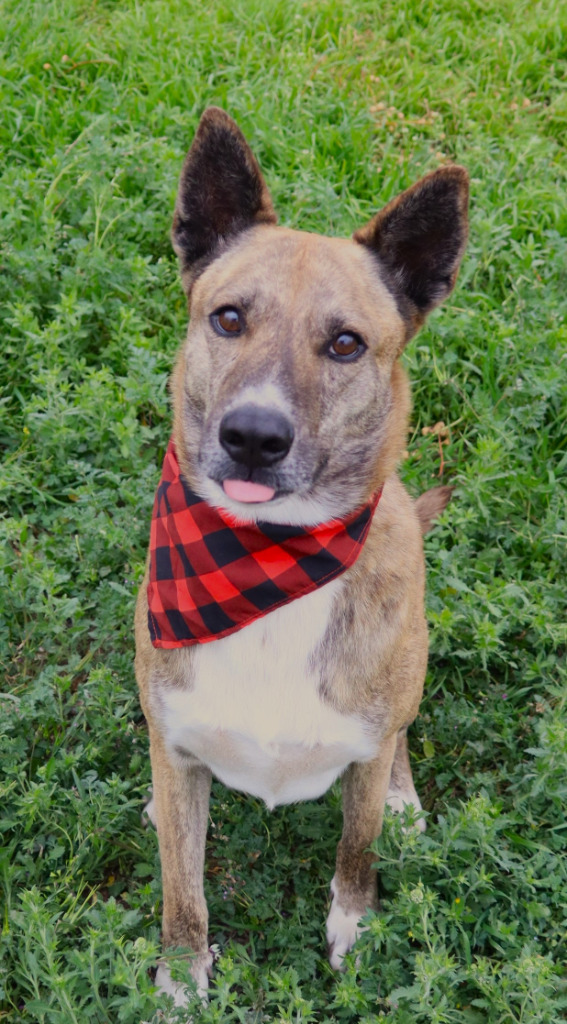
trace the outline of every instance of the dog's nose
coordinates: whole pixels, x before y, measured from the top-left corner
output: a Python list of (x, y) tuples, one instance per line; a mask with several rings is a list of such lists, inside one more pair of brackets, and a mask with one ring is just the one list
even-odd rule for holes
[(285, 458), (291, 447), (294, 436), (293, 426), (283, 413), (251, 404), (246, 404), (227, 413), (222, 419), (219, 430), (219, 439), (222, 446), (234, 461), (247, 465), (250, 469), (270, 466)]

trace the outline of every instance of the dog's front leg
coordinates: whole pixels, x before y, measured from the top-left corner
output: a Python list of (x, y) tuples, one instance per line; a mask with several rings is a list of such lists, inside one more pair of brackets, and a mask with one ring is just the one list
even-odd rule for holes
[(341, 969), (343, 957), (355, 943), (358, 932), (358, 922), (368, 908), (376, 908), (378, 903), (376, 873), (372, 866), (376, 856), (367, 849), (381, 831), (385, 803), (396, 746), (395, 734), (382, 743), (379, 756), (370, 762), (351, 764), (342, 778), (343, 810), (343, 834), (338, 846), (335, 874), (331, 883), (332, 903), (327, 922), (327, 937), (331, 967)]
[[(212, 959), (208, 949), (208, 914), (203, 887), (204, 858), (211, 779), (210, 770), (198, 762), (185, 763), (181, 757), (169, 757), (160, 735), (153, 728), (150, 732), (150, 746), (153, 782), (153, 808), (158, 833), (163, 885), (163, 913), (162, 938), (164, 949), (171, 947), (189, 947), (193, 952), (190, 969), (201, 998), (206, 998)], [(188, 1000), (185, 988), (173, 980), (168, 967), (163, 961), (158, 968), (156, 982), (159, 990), (173, 997), (175, 1005), (184, 1006)]]

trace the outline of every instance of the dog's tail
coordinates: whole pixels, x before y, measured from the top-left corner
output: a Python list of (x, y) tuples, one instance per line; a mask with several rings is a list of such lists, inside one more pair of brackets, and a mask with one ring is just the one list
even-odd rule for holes
[(440, 514), (444, 510), (451, 498), (454, 488), (450, 486), (440, 486), (431, 489), (423, 493), (416, 501), (415, 505), (422, 532), (425, 535), (433, 527), (433, 522)]

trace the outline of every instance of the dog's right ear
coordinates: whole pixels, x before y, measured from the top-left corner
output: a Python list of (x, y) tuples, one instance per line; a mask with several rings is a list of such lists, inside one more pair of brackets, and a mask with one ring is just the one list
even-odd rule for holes
[(195, 279), (222, 250), (227, 241), (255, 224), (263, 223), (274, 224), (276, 219), (270, 196), (255, 158), (238, 126), (223, 110), (211, 106), (203, 114), (192, 145), (186, 157), (181, 174), (172, 230), (173, 247), (180, 260), (183, 284), (188, 294)]

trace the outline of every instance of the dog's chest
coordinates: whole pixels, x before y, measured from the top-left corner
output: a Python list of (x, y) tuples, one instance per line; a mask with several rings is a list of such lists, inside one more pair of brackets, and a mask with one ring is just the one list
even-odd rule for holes
[(189, 692), (169, 689), (160, 694), (168, 747), (192, 754), (207, 765), (225, 784), (260, 797), (270, 806), (320, 796), (352, 760), (368, 760), (376, 749), (360, 719), (338, 713), (319, 697), (320, 676), (313, 656), (326, 630), (334, 599), (343, 581), (339, 579), (265, 616), (229, 637), (196, 647), (193, 660), (194, 686)]

